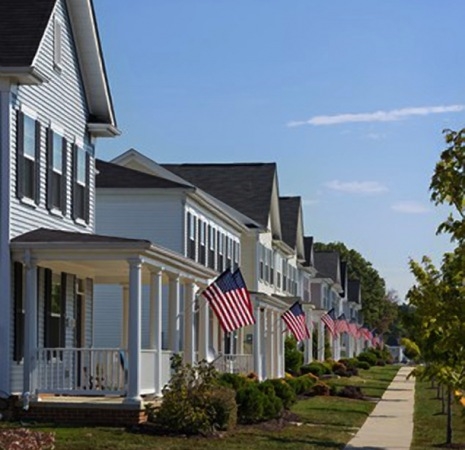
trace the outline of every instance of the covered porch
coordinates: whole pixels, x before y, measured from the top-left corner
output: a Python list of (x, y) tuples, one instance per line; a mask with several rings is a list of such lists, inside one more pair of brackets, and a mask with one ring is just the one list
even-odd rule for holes
[[(208, 357), (210, 350), (209, 333), (209, 307), (198, 308), (197, 295), (216, 274), (210, 269), (167, 249), (154, 245), (149, 241), (44, 229), (40, 229), (15, 238), (10, 244), (13, 261), (23, 265), (24, 280), (22, 296), (24, 300), (24, 356), (21, 362), (23, 379), (22, 393), (28, 393), (32, 400), (47, 394), (74, 396), (124, 396), (124, 403), (141, 407), (143, 394), (160, 394), (170, 375), (170, 356), (179, 352), (182, 341), (183, 359), (189, 363)], [(86, 294), (80, 291), (78, 280), (86, 280), (85, 285), (114, 284), (121, 285), (123, 312), (121, 347), (115, 348), (97, 348), (87, 344), (83, 336), (91, 330), (92, 313), (81, 299)], [(60, 295), (65, 309), (61, 310), (63, 346), (44, 346), (43, 299), (43, 285), (39, 279), (39, 270), (62, 275), (62, 280), (68, 280)], [(143, 285), (149, 285), (149, 319), (150, 341), (147, 349), (141, 347), (141, 310)], [(169, 350), (162, 350), (162, 284), (169, 284)], [(180, 322), (181, 286), (183, 295), (183, 328)]]

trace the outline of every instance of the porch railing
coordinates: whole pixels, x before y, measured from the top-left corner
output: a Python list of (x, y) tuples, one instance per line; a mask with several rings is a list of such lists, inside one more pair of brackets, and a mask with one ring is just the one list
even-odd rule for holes
[(127, 354), (124, 350), (116, 349), (88, 348), (42, 348), (38, 350), (37, 373), (37, 391), (44, 393), (56, 393), (72, 395), (120, 395), (125, 394), (128, 376), (127, 365)]
[(254, 368), (253, 359), (253, 355), (249, 354), (224, 354), (214, 362), (214, 366), (218, 371), (223, 372), (230, 373), (247, 374), (253, 372)]

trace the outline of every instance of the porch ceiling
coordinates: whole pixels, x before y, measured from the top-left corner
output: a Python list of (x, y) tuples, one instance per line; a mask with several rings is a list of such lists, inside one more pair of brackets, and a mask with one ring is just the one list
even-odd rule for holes
[(171, 275), (178, 276), (182, 279), (194, 281), (201, 286), (206, 286), (211, 278), (216, 277), (216, 272), (201, 265), (177, 253), (145, 240), (127, 239), (115, 237), (54, 230), (40, 229), (17, 237), (10, 242), (10, 247), (13, 260), (27, 263), (31, 258), (35, 260), (38, 266), (75, 274), (79, 276), (93, 278), (96, 284), (112, 284), (127, 283), (129, 279), (129, 260), (138, 259), (142, 262), (142, 282), (148, 285), (151, 271), (162, 270), (165, 280)]

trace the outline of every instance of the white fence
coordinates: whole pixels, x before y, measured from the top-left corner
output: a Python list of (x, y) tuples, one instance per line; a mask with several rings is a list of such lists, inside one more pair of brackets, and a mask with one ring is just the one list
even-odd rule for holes
[(253, 355), (249, 354), (227, 354), (223, 355), (214, 362), (214, 366), (218, 371), (223, 372), (230, 373), (247, 374), (254, 371)]

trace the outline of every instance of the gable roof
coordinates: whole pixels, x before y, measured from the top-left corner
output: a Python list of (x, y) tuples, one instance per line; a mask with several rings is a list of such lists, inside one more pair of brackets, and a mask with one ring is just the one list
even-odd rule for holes
[(347, 262), (345, 261), (341, 261), (340, 266), (340, 270), (341, 282), (342, 290), (340, 294), (342, 298), (343, 297), (347, 295), (346, 288), (347, 290), (347, 283), (348, 269)]
[(137, 188), (187, 188), (194, 189), (189, 183), (184, 184), (160, 177), (131, 169), (115, 164), (97, 159), (96, 162), (96, 167), (98, 172), (96, 178), (96, 188), (128, 188), (132, 189)]
[(314, 254), (313, 245), (314, 239), (313, 237), (305, 236), (304, 239), (305, 262), (302, 264), (306, 267), (310, 267), (314, 266)]
[(280, 197), (279, 202), (280, 218), (281, 222), (282, 238), (285, 243), (289, 245), (292, 249), (296, 249), (297, 245), (297, 237), (299, 216), (301, 201), (301, 197)]
[(314, 254), (315, 266), (318, 270), (319, 276), (331, 278), (334, 282), (340, 284), (340, 271), (339, 253), (335, 251), (315, 251)]
[(56, 0), (1, 0), (0, 5), (0, 67), (14, 67), (31, 66), (35, 56), (49, 20)]
[(348, 298), (349, 302), (353, 302), (359, 304), (361, 304), (361, 285), (359, 280), (349, 280), (348, 283)]
[[(35, 66), (35, 60), (39, 51), (43, 36), (51, 19), (57, 0), (0, 0), (0, 77), (7, 77), (21, 84), (42, 84), (46, 79)], [(92, 0), (65, 0), (72, 30), (90, 115), (88, 126), (90, 132), (95, 136), (112, 137), (120, 134), (116, 122), (96, 21)]]
[(276, 163), (231, 163), (203, 164), (162, 164), (163, 167), (192, 183), (196, 186), (253, 219), (265, 228), (267, 228), (270, 214), (273, 190), (276, 174)]

